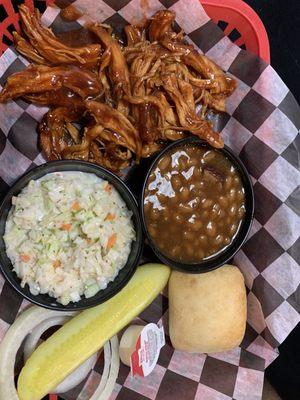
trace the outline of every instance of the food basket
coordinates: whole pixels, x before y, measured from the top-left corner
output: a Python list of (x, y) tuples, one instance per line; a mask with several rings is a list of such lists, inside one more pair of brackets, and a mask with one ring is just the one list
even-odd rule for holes
[[(254, 10), (241, 0), (202, 0), (202, 5), (209, 16), (224, 32), (234, 43), (244, 49), (255, 53), (268, 63), (270, 63), (270, 51), (268, 37), (264, 25)], [(0, 0), (0, 56), (12, 42), (12, 32), (19, 29), (19, 18), (17, 10), (18, 4), (24, 3), (32, 9), (37, 6), (42, 12), (49, 5), (55, 2), (52, 0), (28, 0), (20, 1)]]
[[(228, 355), (197, 355), (191, 366), (188, 358), (173, 357), (173, 351), (169, 342), (165, 347), (162, 364), (158, 366), (159, 376), (154, 375), (143, 390), (148, 391), (146, 397), (140, 387), (132, 387), (128, 371), (123, 371), (116, 387), (121, 391), (120, 398), (156, 398), (158, 392), (161, 399), (167, 400), (170, 388), (178, 386), (178, 398), (185, 398), (184, 390), (190, 390), (189, 398), (251, 399), (245, 395), (251, 393), (252, 399), (259, 399), (263, 383), (264, 369), (277, 357), (279, 344), (283, 342), (298, 321), (296, 313), (297, 306), (296, 289), (290, 281), (296, 264), (296, 250), (297, 222), (292, 210), (297, 209), (292, 196), (299, 178), (296, 171), (293, 146), (299, 121), (299, 110), (295, 100), (270, 65), (270, 53), (268, 37), (262, 22), (254, 11), (242, 0), (200, 0), (207, 15), (203, 15), (202, 6), (197, 21), (186, 20), (185, 30), (188, 36), (201, 36), (198, 32), (205, 32), (204, 36), (209, 38), (209, 43), (203, 47), (195, 39), (195, 44), (212, 59), (220, 60), (219, 64), (230, 74), (237, 78), (238, 89), (229, 104), (228, 112), (218, 116), (217, 124), (228, 143), (245, 163), (250, 172), (259, 206), (256, 213), (250, 242), (239, 260), (245, 274), (248, 288), (249, 318), (244, 345)], [(31, 9), (38, 8), (42, 13), (54, 0), (0, 0), (0, 56), (12, 43), (12, 32), (19, 29), (18, 5), (24, 3)], [(144, 4), (171, 7), (177, 2), (177, 12), (189, 17), (188, 11), (182, 12), (186, 4), (190, 2), (198, 12), (199, 5), (198, 0), (123, 0), (110, 3), (115, 12), (107, 19), (109, 24), (128, 23), (124, 9), (130, 2), (132, 6)], [(22, 58), (9, 49), (3, 57), (3, 72), (0, 67), (1, 87), (10, 74), (24, 66)], [(24, 115), (33, 123), (27, 127), (33, 133), (40, 115), (29, 114), (34, 108), (20, 102), (18, 108), (21, 114), (15, 124), (18, 131)], [(164, 295), (160, 295), (159, 303), (153, 304), (154, 316), (150, 313), (149, 321), (162, 322), (168, 313)], [(278, 190), (278, 181), (292, 171), (293, 175), (282, 191)], [(278, 270), (276, 263), (280, 256), (288, 271), (285, 278)], [(10, 153), (6, 148), (4, 167), (0, 172), (0, 177), (7, 165), (12, 165)], [(109, 0), (77, 0), (90, 5), (109, 3)], [(257, 241), (267, 254), (261, 258), (257, 256)], [(281, 225), (287, 226), (296, 231), (285, 233)], [(51, 394), (44, 399), (54, 400), (61, 399), (56, 395)], [(5, 141), (13, 140), (13, 135), (6, 131)], [(4, 182), (3, 189), (8, 188), (13, 178), (9, 174), (8, 184)], [(34, 166), (34, 160), (28, 161), (21, 151), (22, 160)], [(228, 35), (229, 40), (216, 28), (215, 23)], [(268, 137), (270, 129), (269, 121), (275, 137)], [(51, 15), (47, 27), (57, 18)], [(101, 373), (95, 370), (93, 374), (98, 378)], [(58, 0), (60, 4), (74, 1)], [(13, 60), (4, 58), (8, 52)], [(9, 319), (10, 325), (18, 313)], [(278, 130), (281, 138), (276, 142)], [(21, 303), (13, 308), (17, 312)], [(210, 33), (216, 33), (211, 41)], [(269, 317), (268, 326), (264, 320)], [(278, 180), (274, 183), (273, 174)], [(168, 368), (171, 358), (173, 364)], [(191, 23), (191, 32), (187, 32)], [(279, 334), (274, 337), (271, 332)], [(239, 47), (233, 46), (230, 40)], [(139, 397), (131, 397), (131, 393)], [(263, 210), (268, 208), (268, 214)]]

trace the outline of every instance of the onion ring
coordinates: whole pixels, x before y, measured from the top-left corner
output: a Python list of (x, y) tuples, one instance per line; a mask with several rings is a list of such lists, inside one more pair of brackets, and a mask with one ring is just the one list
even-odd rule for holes
[(110, 343), (108, 340), (104, 346), (104, 368), (102, 373), (100, 382), (97, 388), (94, 393), (90, 399), (91, 400), (98, 400), (97, 395), (103, 391), (105, 389), (109, 375), (110, 366), (111, 362), (111, 350)]
[(43, 333), (48, 329), (53, 326), (57, 325), (61, 325), (68, 321), (69, 320), (69, 316), (60, 315), (59, 316), (46, 319), (42, 322), (30, 333), (26, 339), (24, 346), (24, 361), (26, 362), (37, 346), (40, 338)]
[(119, 371), (120, 362), (119, 353), (119, 345), (117, 336), (115, 336), (110, 339), (111, 353), (111, 360), (109, 374), (106, 384), (102, 392), (99, 390), (100, 386), (97, 388), (90, 400), (108, 400), (110, 397), (115, 385)]

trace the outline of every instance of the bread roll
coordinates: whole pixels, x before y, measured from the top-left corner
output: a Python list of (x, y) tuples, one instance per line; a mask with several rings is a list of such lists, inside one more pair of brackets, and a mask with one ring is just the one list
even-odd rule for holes
[(210, 272), (201, 274), (189, 274), (173, 271), (169, 281), (169, 325), (171, 341), (175, 349), (191, 352), (198, 352), (205, 353), (226, 351), (236, 347), (241, 343), (245, 332), (247, 307), (246, 302), (246, 293), (243, 275), (237, 267), (228, 265), (224, 266)]

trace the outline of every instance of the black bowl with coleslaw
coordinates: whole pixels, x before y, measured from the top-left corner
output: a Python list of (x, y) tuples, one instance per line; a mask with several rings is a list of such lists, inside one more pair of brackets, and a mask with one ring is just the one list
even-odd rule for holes
[[(60, 160), (46, 163), (31, 170), (19, 178), (11, 188), (5, 197), (0, 207), (0, 269), (6, 279), (20, 295), (33, 303), (45, 308), (64, 311), (72, 311), (81, 310), (98, 305), (112, 297), (122, 289), (133, 275), (139, 262), (143, 244), (143, 234), (141, 221), (136, 200), (130, 190), (122, 180), (114, 174), (104, 168), (94, 164), (87, 162), (75, 160)], [(108, 284), (106, 288), (101, 290), (92, 297), (88, 298), (83, 297), (77, 302), (71, 302), (67, 305), (63, 305), (54, 298), (46, 294), (33, 295), (30, 291), (27, 283), (23, 289), (20, 284), (20, 279), (12, 269), (12, 264), (6, 253), (6, 249), (3, 237), (7, 218), (12, 205), (12, 197), (18, 195), (25, 186), (32, 180), (36, 180), (51, 172), (77, 171), (94, 174), (99, 177), (109, 182), (117, 191), (125, 202), (127, 207), (132, 213), (132, 219), (137, 239), (132, 242), (130, 253), (125, 266), (119, 272), (116, 278)]]

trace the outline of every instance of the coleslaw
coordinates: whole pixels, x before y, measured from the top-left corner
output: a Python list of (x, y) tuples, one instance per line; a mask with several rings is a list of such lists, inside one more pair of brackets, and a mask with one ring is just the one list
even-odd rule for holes
[(13, 265), (13, 269), (21, 280), (22, 287), (28, 284), (32, 294), (48, 294), (64, 305), (79, 301), (82, 295), (87, 298), (95, 295), (98, 291), (106, 288), (109, 282), (114, 280), (118, 273), (125, 265), (131, 250), (131, 245), (135, 237), (135, 233), (130, 211), (114, 187), (106, 181), (93, 174), (71, 171), (48, 174), (38, 180), (32, 180), (12, 201), (13, 206), (7, 219), (4, 238), (7, 254)]

